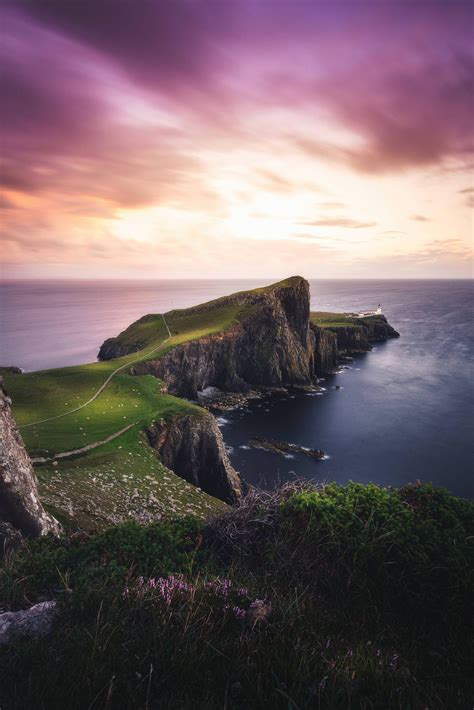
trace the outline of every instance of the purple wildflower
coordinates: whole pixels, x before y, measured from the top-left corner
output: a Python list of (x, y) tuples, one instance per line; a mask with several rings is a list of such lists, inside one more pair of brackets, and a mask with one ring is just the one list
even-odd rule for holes
[(238, 620), (242, 620), (244, 619), (246, 615), (246, 611), (238, 606), (234, 606), (232, 610), (235, 616)]
[(398, 654), (393, 654), (390, 659), (389, 661), (389, 665), (392, 670), (397, 670), (399, 661), (399, 657)]

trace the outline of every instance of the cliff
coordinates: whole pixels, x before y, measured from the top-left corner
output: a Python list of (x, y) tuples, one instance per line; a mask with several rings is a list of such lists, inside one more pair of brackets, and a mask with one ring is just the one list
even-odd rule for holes
[(383, 315), (378, 315), (356, 320), (351, 324), (346, 325), (328, 326), (326, 329), (334, 333), (337, 339), (337, 347), (339, 352), (366, 352), (372, 349), (371, 343), (379, 341), (383, 341), (389, 338), (399, 337), (399, 333), (391, 326)]
[(337, 334), (327, 329), (321, 328), (316, 325), (311, 323), (310, 325), (314, 340), (314, 349), (313, 372), (321, 374), (332, 372), (338, 367), (338, 341)]
[(0, 557), (4, 546), (9, 541), (19, 540), (19, 533), (24, 536), (33, 537), (44, 535), (50, 532), (57, 534), (60, 529), (59, 523), (44, 510), (39, 498), (36, 477), (29, 457), (15, 423), (11, 410), (11, 401), (4, 391), (0, 377)]
[(213, 416), (207, 412), (200, 415), (175, 416), (169, 421), (162, 420), (158, 423), (146, 429), (149, 442), (158, 454), (162, 463), (178, 475), (207, 493), (229, 503), (234, 503), (242, 494), (241, 481), (230, 462), (221, 433)]
[[(178, 345), (160, 358), (141, 362), (133, 367), (133, 374), (151, 374), (165, 381), (169, 392), (183, 397), (196, 398), (198, 391), (210, 386), (233, 392), (245, 391), (253, 387), (278, 387), (294, 385), (310, 385), (314, 380), (314, 361), (315, 337), (309, 323), (310, 305), (308, 282), (300, 277), (294, 277), (267, 288), (245, 292), (190, 310), (194, 314), (217, 307), (222, 308), (222, 304), (242, 307), (242, 317), (223, 332), (216, 333)], [(110, 353), (110, 341), (106, 349)]]

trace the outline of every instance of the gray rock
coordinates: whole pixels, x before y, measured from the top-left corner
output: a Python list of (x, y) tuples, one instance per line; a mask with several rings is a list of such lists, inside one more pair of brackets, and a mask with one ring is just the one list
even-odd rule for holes
[[(4, 529), (4, 539), (11, 538), (11, 528), (28, 537), (34, 537), (44, 535), (50, 532), (56, 534), (60, 532), (60, 525), (54, 518), (45, 511), (39, 497), (37, 481), (32, 464), (16, 425), (11, 409), (11, 401), (3, 389), (2, 377), (0, 380), (0, 522), (7, 524)], [(4, 550), (0, 549), (0, 557)]]
[(6, 612), (0, 615), (0, 645), (8, 644), (18, 637), (29, 638), (38, 638), (45, 635), (51, 631), (54, 618), (56, 611), (56, 601), (46, 601), (36, 604), (28, 609), (14, 612)]
[(193, 415), (176, 416), (167, 422), (162, 420), (146, 430), (151, 446), (156, 450), (162, 462), (176, 474), (208, 493), (229, 503), (233, 503), (241, 496), (242, 488), (240, 477), (231, 465), (222, 436), (215, 419), (210, 413)]

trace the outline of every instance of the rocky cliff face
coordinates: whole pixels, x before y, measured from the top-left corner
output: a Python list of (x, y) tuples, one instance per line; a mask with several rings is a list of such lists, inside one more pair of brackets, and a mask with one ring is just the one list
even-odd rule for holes
[(278, 284), (261, 292), (246, 292), (232, 296), (233, 302), (249, 307), (246, 317), (227, 331), (206, 337), (178, 346), (159, 359), (146, 361), (135, 365), (132, 371), (136, 374), (153, 374), (166, 382), (169, 392), (183, 397), (196, 398), (197, 392), (211, 385), (229, 391), (245, 391), (253, 386), (270, 387), (311, 384), (314, 376), (314, 356), (315, 338), (309, 323), (309, 283), (300, 277), (293, 277), (282, 285)]
[(37, 480), (29, 457), (15, 423), (11, 410), (11, 401), (4, 391), (2, 382), (0, 377), (0, 512), (1, 534), (3, 538), (0, 542), (0, 557), (6, 540), (13, 540), (18, 537), (18, 533), (28, 537), (44, 535), (50, 532), (57, 534), (60, 529), (59, 523), (45, 511), (40, 501), (37, 488)]
[(388, 339), (388, 338), (399, 337), (399, 333), (391, 326), (383, 315), (370, 317), (361, 320), (361, 325), (327, 327), (327, 329), (333, 332), (337, 338), (337, 348), (339, 352), (366, 352), (372, 349), (371, 343)]
[(230, 462), (221, 433), (213, 416), (207, 412), (199, 416), (193, 415), (177, 416), (167, 422), (163, 420), (157, 424), (147, 428), (146, 432), (151, 445), (157, 452), (162, 462), (179, 476), (210, 494), (229, 503), (234, 503), (241, 495), (242, 491), (240, 478)]
[(353, 353), (370, 351), (372, 348), (369, 341), (368, 332), (367, 328), (363, 326), (339, 326), (335, 327), (327, 327), (335, 336), (337, 341), (337, 349), (339, 353), (345, 353), (349, 352)]
[(328, 329), (321, 328), (314, 324), (310, 324), (314, 340), (314, 350), (313, 371), (315, 375), (333, 372), (337, 369), (338, 363), (338, 345), (336, 333), (332, 332)]

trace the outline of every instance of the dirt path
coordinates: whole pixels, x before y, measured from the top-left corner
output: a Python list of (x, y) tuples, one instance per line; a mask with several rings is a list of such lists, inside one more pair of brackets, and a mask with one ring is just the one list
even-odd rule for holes
[(105, 389), (115, 375), (122, 370), (142, 360), (160, 349), (165, 344), (169, 341), (172, 336), (164, 315), (162, 314), (163, 321), (166, 327), (169, 336), (156, 347), (147, 353), (143, 354), (139, 357), (122, 365), (112, 372), (91, 398), (81, 405), (64, 413), (38, 421), (26, 424), (18, 427), (20, 429), (38, 425), (68, 416), (86, 407), (99, 397), (99, 396)]
[(39, 457), (31, 459), (34, 464), (38, 464), (49, 463), (58, 460), (81, 454), (96, 448), (111, 441), (120, 436), (137, 424), (137, 422), (135, 422), (110, 435), (104, 439), (87, 445), (81, 448), (65, 452), (59, 453), (51, 457)]

